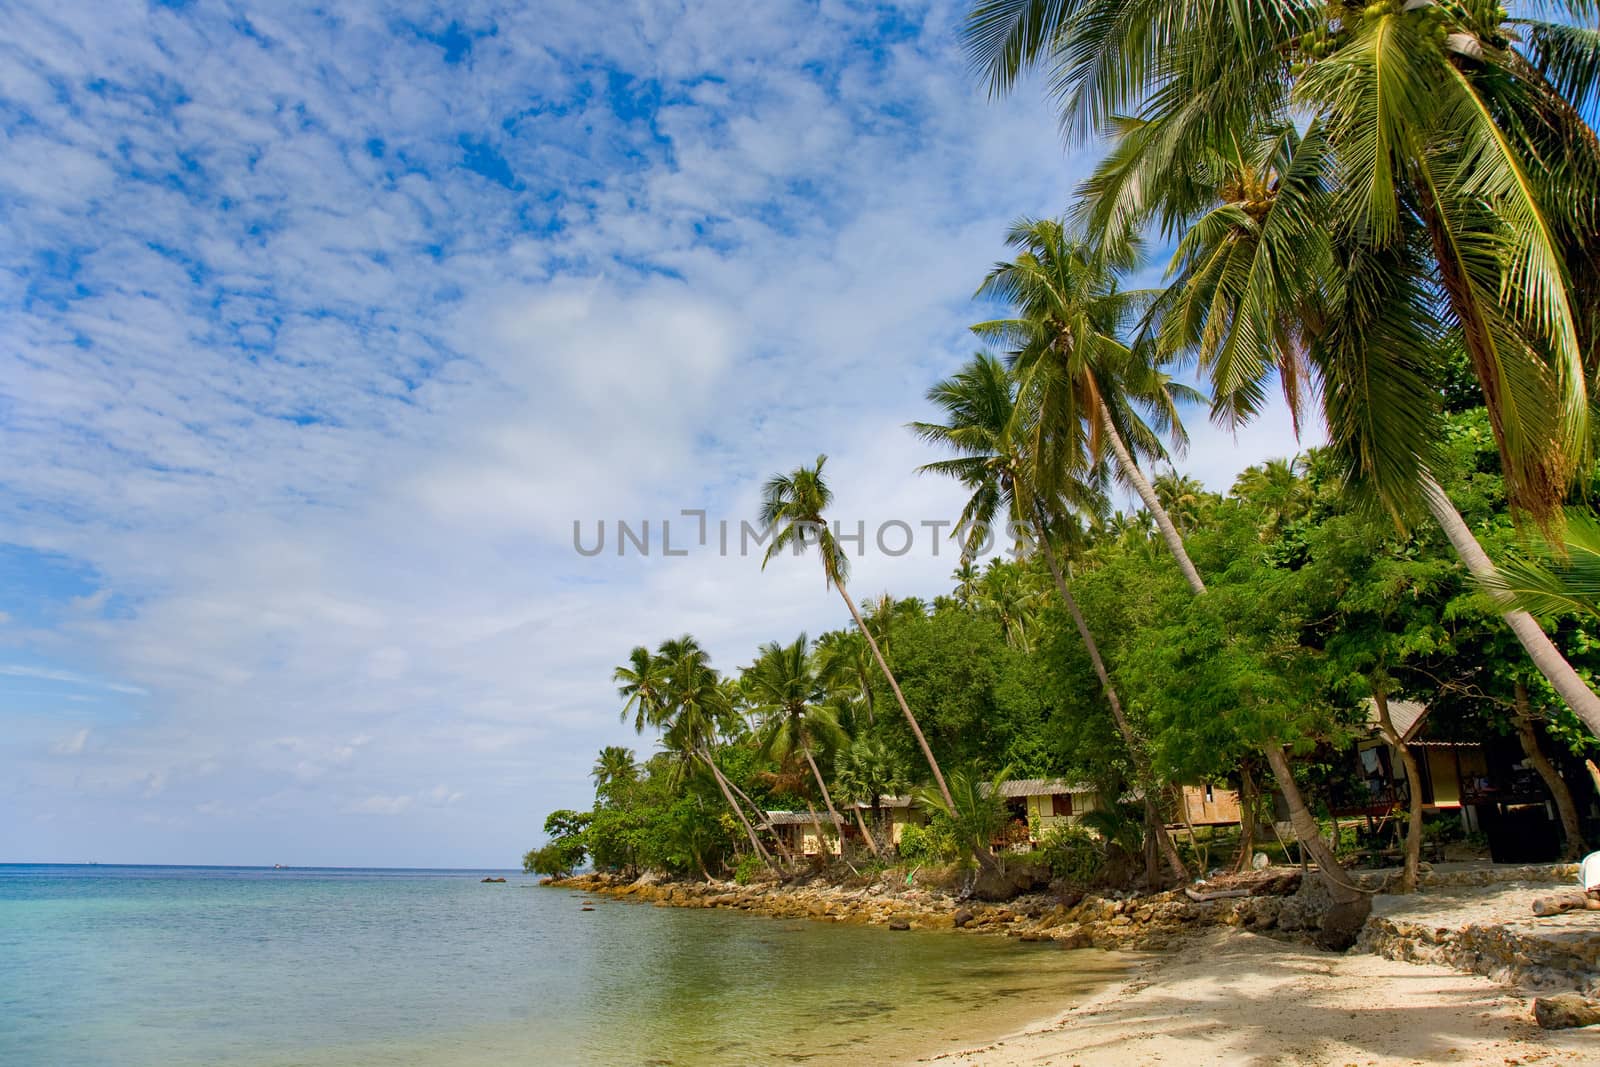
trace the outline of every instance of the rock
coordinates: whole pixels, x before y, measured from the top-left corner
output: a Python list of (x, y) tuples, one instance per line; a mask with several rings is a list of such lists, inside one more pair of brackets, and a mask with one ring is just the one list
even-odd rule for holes
[(888, 924), (888, 929), (892, 931), (905, 931), (910, 930), (911, 926), (910, 921), (903, 917), (897, 917), (890, 920)]
[(971, 910), (963, 908), (955, 912), (953, 918), (953, 925), (957, 928), (964, 928), (974, 920), (974, 915)]
[(1269, 865), (1270, 861), (1268, 856), (1263, 852), (1256, 852), (1252, 858), (1251, 865), (1253, 869), (1258, 871), (1263, 870)]
[(1323, 915), (1315, 941), (1321, 947), (1334, 951), (1345, 951), (1354, 945), (1367, 919), (1371, 913), (1372, 903), (1370, 895), (1361, 893), (1352, 901), (1333, 904)]
[(1536, 1021), (1543, 1029), (1564, 1029), (1590, 1026), (1600, 1023), (1600, 1000), (1589, 998), (1577, 993), (1565, 993), (1552, 996), (1536, 998), (1534, 1002), (1534, 1013)]

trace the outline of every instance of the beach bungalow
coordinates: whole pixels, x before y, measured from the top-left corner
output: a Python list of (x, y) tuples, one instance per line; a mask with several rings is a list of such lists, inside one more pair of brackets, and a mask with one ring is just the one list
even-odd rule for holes
[(1241, 820), (1240, 795), (1236, 790), (1208, 784), (1182, 785), (1183, 814), (1188, 818), (1180, 818), (1178, 823), (1193, 826), (1221, 826), (1238, 824)]
[[(1561, 830), (1552, 795), (1515, 738), (1491, 736), (1483, 740), (1451, 740), (1429, 714), (1430, 706), (1420, 702), (1391, 700), (1388, 707), (1393, 726), (1418, 764), (1418, 784), (1425, 814), (1458, 814), (1464, 831), (1485, 834), (1493, 861), (1524, 863), (1556, 859), (1561, 852)], [(1363, 816), (1373, 828), (1388, 818), (1400, 818), (1408, 807), (1411, 786), (1398, 750), (1381, 733), (1376, 708), (1368, 701), (1367, 733), (1354, 745), (1354, 784), (1333, 794), (1331, 807), (1336, 816)], [(1565, 774), (1568, 786), (1581, 796), (1588, 796), (1587, 784)]]
[(1039, 836), (1047, 830), (1080, 822), (1083, 815), (1099, 807), (1102, 801), (1093, 786), (1057, 778), (1012, 779), (1001, 784), (1000, 790), (1011, 818), (1005, 833), (993, 843), (997, 846), (1023, 848), (1038, 844)]
[[(818, 812), (814, 817), (810, 812), (768, 811), (766, 817), (785, 847), (794, 854), (809, 857), (822, 856), (825, 849), (828, 855), (840, 855), (842, 838), (856, 835), (853, 827), (842, 827), (842, 833), (827, 834), (831, 816), (826, 812)], [(823, 837), (819, 839), (818, 832), (819, 825), (824, 832)]]

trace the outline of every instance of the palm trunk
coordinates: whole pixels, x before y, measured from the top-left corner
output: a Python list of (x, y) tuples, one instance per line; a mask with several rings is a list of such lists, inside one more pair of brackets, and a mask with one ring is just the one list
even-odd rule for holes
[(1040, 523), (1039, 540), (1059, 593), (1076, 626), (1110, 706), (1113, 719), (1134, 763), (1152, 832), (1157, 837), (1162, 853), (1174, 876), (1180, 882), (1188, 880), (1188, 872), (1162, 822), (1158, 817), (1152, 796), (1153, 779), (1148, 760), (1124, 713), (1121, 703), (1098, 646), (1067, 583), (1046, 532), (1042, 510), (1037, 509)]
[[(1528, 613), (1507, 608), (1502, 614), (1535, 666), (1596, 737), (1600, 737), (1600, 699), (1585, 683), (1535, 620)], [(1422, 489), (1430, 511), (1443, 530), (1469, 572), (1481, 580), (1496, 574), (1494, 566), (1441, 486), (1430, 476), (1425, 479)]]
[(884, 856), (865, 820), (858, 805), (852, 803), (852, 810), (864, 839), (875, 857), (880, 861), (884, 860)]
[(701, 757), (710, 769), (726, 801), (741, 823), (754, 850), (770, 868), (775, 866), (773, 859), (761, 843), (753, 827), (746, 816), (741, 806), (736, 802), (728, 783), (713, 759), (708, 753), (701, 752)]
[(872, 635), (855, 604), (842, 583), (835, 583), (854, 621), (867, 642), (879, 667), (887, 681), (924, 756), (947, 809), (952, 816), (956, 816), (956, 806), (951, 793), (934, 755), (917, 720), (908, 705), (898, 684), (883, 655), (876, 640)]
[(1134, 486), (1137, 493), (1155, 520), (1170, 551), (1193, 592), (1204, 593), (1206, 588), (1186, 550), (1181, 536), (1156, 494), (1152, 485), (1145, 477), (1115, 426), (1105, 403), (1103, 399), (1099, 400), (1101, 428), (1107, 436), (1123, 474)]
[(1404, 844), (1404, 865), (1401, 879), (1397, 888), (1400, 893), (1416, 892), (1420, 870), (1423, 818), (1423, 802), (1420, 772), (1416, 759), (1392, 721), (1385, 689), (1375, 684), (1373, 688), (1373, 697), (1381, 729), (1386, 739), (1397, 751), (1405, 768), (1408, 784), (1408, 821)]
[(1310, 852), (1319, 869), (1319, 873), (1335, 903), (1348, 904), (1361, 899), (1362, 895), (1339, 863), (1328, 843), (1321, 837), (1320, 829), (1308, 809), (1293, 777), (1286, 753), (1280, 743), (1272, 741), (1266, 743), (1263, 747), (1276, 781), (1288, 805), (1291, 823), (1303, 849)]
[(1521, 746), (1529, 762), (1540, 776), (1553, 797), (1562, 823), (1565, 837), (1564, 857), (1570, 860), (1582, 855), (1585, 849), (1580, 820), (1572, 795), (1564, 779), (1542, 751), (1532, 717), (1526, 685), (1519, 680), (1515, 685), (1514, 720)]
[(821, 794), (831, 818), (836, 835), (840, 835), (840, 855), (843, 856), (842, 828), (844, 823), (837, 811), (818, 767), (808, 746), (801, 746), (807, 762), (819, 787)]
[(1235, 871), (1241, 873), (1252, 868), (1253, 863), (1256, 826), (1256, 810), (1255, 783), (1247, 762), (1241, 762), (1239, 768), (1240, 792), (1240, 816), (1241, 830), (1238, 855), (1235, 865)]

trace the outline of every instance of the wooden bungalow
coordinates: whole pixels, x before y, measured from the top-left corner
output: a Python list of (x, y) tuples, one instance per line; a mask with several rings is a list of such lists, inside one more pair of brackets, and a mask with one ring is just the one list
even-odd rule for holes
[(1037, 844), (1040, 836), (1047, 830), (1080, 822), (1083, 815), (1101, 806), (1100, 797), (1093, 786), (1057, 778), (1012, 779), (1001, 784), (1000, 790), (1011, 818), (1004, 834), (994, 842), (996, 846), (1024, 848)]
[(1205, 826), (1222, 826), (1239, 824), (1241, 820), (1241, 805), (1239, 792), (1208, 783), (1196, 785), (1185, 785), (1181, 786), (1183, 810), (1176, 825)]
[[(814, 816), (811, 812), (769, 811), (765, 813), (768, 822), (788, 850), (796, 855), (814, 857), (826, 854), (835, 856), (840, 855), (843, 837), (857, 836), (855, 829), (847, 824), (836, 829), (842, 832), (828, 833), (831, 815), (825, 811), (819, 812)], [(819, 827), (823, 832), (822, 837), (817, 836)]]

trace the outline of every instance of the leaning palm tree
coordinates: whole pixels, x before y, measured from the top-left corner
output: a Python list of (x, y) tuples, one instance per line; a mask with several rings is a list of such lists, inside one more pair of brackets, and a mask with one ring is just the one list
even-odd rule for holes
[(1073, 237), (1059, 220), (1023, 219), (1014, 225), (1006, 240), (1017, 252), (1015, 259), (995, 265), (977, 292), (1013, 307), (1016, 317), (975, 324), (973, 330), (981, 336), (1006, 342), (1015, 349), (1014, 361), (1024, 404), (1034, 409), (1031, 461), (1048, 469), (1070, 468), (1085, 454), (1097, 462), (1114, 455), (1117, 475), (1134, 489), (1155, 520), (1187, 583), (1198, 593), (1206, 589), (1171, 518), (1136, 457), (1166, 458), (1159, 434), (1164, 432), (1178, 448), (1187, 443), (1176, 406), (1199, 398), (1193, 389), (1175, 383), (1151, 357), (1152, 346), (1129, 346), (1120, 337), (1142, 313), (1154, 293), (1119, 289), (1116, 267), (1132, 265), (1131, 248), (1093, 247)]
[[(1001, 517), (1032, 526), (1059, 594), (1081, 638), (1108, 703), (1115, 724), (1139, 777), (1153, 832), (1158, 832), (1167, 864), (1181, 881), (1188, 873), (1170, 838), (1159, 830), (1150, 758), (1128, 719), (1097, 642), (1073, 594), (1051, 538), (1070, 523), (1062, 507), (1104, 508), (1096, 487), (1080, 478), (1059, 480), (1045, 493), (1034, 483), (1042, 467), (1027, 456), (1026, 444), (1036, 439), (1032, 426), (1033, 412), (1021, 405), (1016, 377), (995, 357), (982, 351), (953, 376), (930, 389), (927, 398), (946, 413), (947, 423), (916, 422), (910, 426), (923, 440), (957, 453), (954, 458), (922, 465), (918, 473), (935, 473), (955, 478), (971, 493), (957, 527), (970, 532), (965, 551), (972, 551), (982, 531)], [(1063, 467), (1054, 467), (1057, 478), (1062, 479)]]
[[(636, 732), (642, 732), (645, 723), (662, 728), (662, 745), (676, 757), (679, 768), (703, 767), (710, 775), (746, 833), (753, 850), (770, 868), (774, 862), (734, 794), (734, 789), (716, 761), (715, 752), (720, 720), (726, 713), (728, 696), (705, 651), (688, 635), (663, 642), (655, 658), (656, 696), (651, 719), (637, 720)], [(619, 688), (619, 693), (632, 700), (637, 694), (636, 683), (629, 681)]]
[[(741, 675), (741, 686), (760, 725), (757, 732), (760, 755), (782, 762), (796, 753), (804, 759), (826, 807), (836, 835), (844, 826), (816, 760), (816, 752), (837, 749), (846, 739), (830, 701), (835, 680), (820, 668), (805, 633), (786, 646), (773, 641), (761, 645), (756, 659)], [(820, 821), (817, 826), (819, 841), (823, 840)]]
[(832, 493), (822, 475), (827, 455), (819, 455), (813, 467), (800, 466), (787, 474), (774, 475), (764, 487), (760, 519), (774, 535), (761, 563), (763, 568), (781, 551), (816, 547), (821, 559), (826, 585), (838, 591), (885, 678), (919, 746), (938, 789), (952, 813), (955, 805), (937, 760), (888, 663), (847, 588), (849, 561), (826, 522), (824, 513), (832, 502)]
[(1568, 512), (1559, 551), (1547, 545), (1534, 547), (1530, 556), (1503, 562), (1495, 573), (1482, 583), (1493, 592), (1507, 597), (1521, 609), (1539, 617), (1552, 618), (1575, 612), (1600, 619), (1600, 524), (1592, 510), (1572, 509)]
[[(1513, 507), (1554, 533), (1575, 470), (1587, 459), (1588, 382), (1600, 333), (1600, 144), (1586, 119), (1600, 93), (1600, 50), (1589, 0), (1539, 5), (1551, 18), (1513, 17), (1497, 4), (1416, 2), (1363, 5), (1302, 0), (1219, 4), (1201, 0), (1129, 6), (1118, 0), (978, 0), (967, 25), (970, 51), (998, 93), (1009, 90), (1023, 70), (1048, 65), (1074, 136), (1110, 135), (1119, 142), (1090, 186), (1089, 216), (1194, 236), (1184, 275), (1202, 288), (1188, 305), (1216, 316), (1190, 335), (1235, 338), (1214, 395), (1258, 395), (1272, 374), (1288, 380), (1302, 356), (1319, 376), (1331, 442), (1352, 475), (1366, 482), (1397, 512), (1425, 506), (1473, 575), (1487, 579), (1495, 568), (1436, 479), (1440, 399), (1429, 349), (1447, 334), (1463, 345), (1482, 392)], [(1531, 617), (1508, 604), (1503, 616), (1539, 669), (1590, 729), (1600, 735), (1600, 702)], [(1269, 181), (1230, 186), (1217, 166), (1219, 145), (1257, 145), (1290, 128), (1305, 130), (1292, 151), (1280, 153)], [(1226, 259), (1228, 280), (1214, 284), (1210, 265)]]

